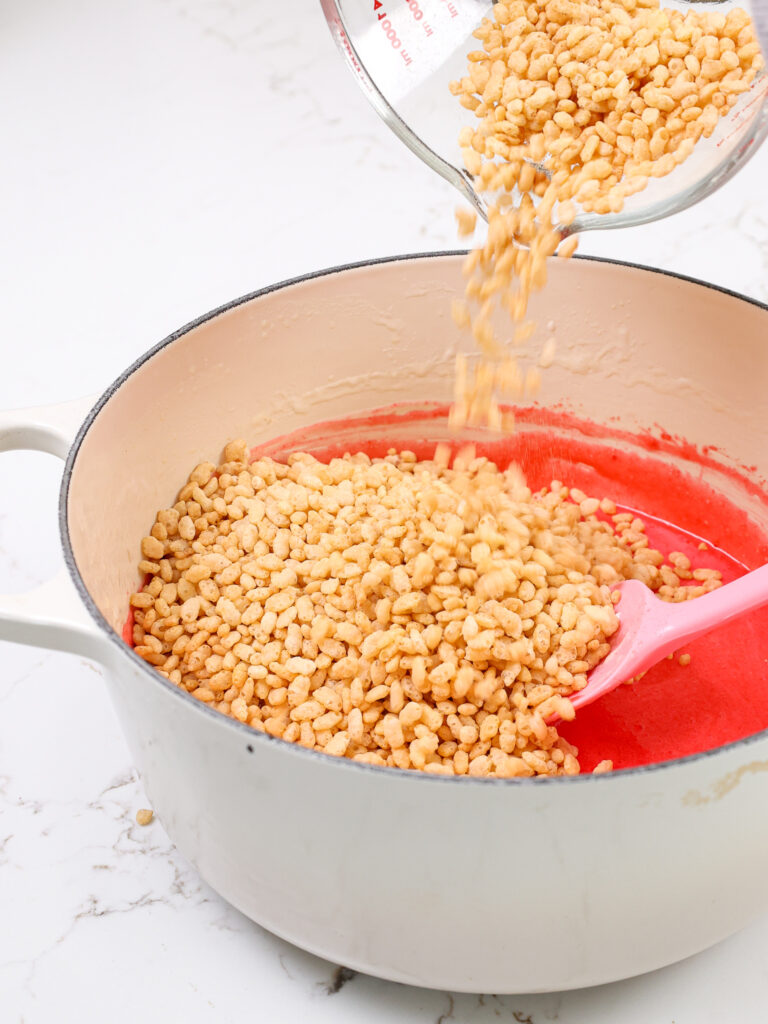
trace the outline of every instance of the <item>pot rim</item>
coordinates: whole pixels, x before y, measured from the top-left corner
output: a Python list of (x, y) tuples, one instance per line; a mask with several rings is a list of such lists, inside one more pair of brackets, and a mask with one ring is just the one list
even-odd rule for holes
[[(102, 409), (133, 374), (159, 352), (202, 324), (254, 299), (288, 287), (335, 274), (384, 264), (467, 255), (468, 249), (458, 249), (396, 255), (368, 259), (309, 272), (268, 285), (229, 301), (183, 325), (150, 348), (125, 369), (104, 391), (90, 410), (77, 432), (66, 459), (59, 496), (58, 521), (65, 564), (78, 595), (101, 632), (113, 646), (156, 684), (164, 687), (190, 708), (231, 730), (233, 735), (245, 741), (248, 753), (255, 753), (256, 744), (281, 743), (287, 754), (311, 759), (320, 764), (346, 770), (378, 774), (385, 773), (387, 778), (431, 785), (527, 786), (567, 784), (609, 784), (610, 780), (645, 775), (688, 765), (768, 738), (768, 728), (730, 743), (679, 758), (597, 774), (587, 773), (571, 776), (537, 776), (526, 778), (489, 778), (435, 775), (426, 772), (395, 770), (387, 766), (371, 765), (329, 755), (291, 743), (257, 730), (208, 706), (164, 677), (138, 655), (107, 622), (93, 600), (82, 578), (72, 548), (69, 531), (68, 501), (72, 472), (81, 446), (91, 426)], [(721, 286), (686, 275), (632, 262), (577, 254), (574, 259), (644, 271), (706, 288), (734, 298), (768, 312), (768, 304)]]

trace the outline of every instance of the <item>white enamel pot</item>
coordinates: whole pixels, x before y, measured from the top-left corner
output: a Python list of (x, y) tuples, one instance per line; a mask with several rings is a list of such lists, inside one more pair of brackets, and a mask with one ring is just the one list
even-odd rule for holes
[[(180, 330), (147, 353), (101, 396), (75, 434), (76, 405), (6, 414), (0, 421), (0, 448), (39, 448), (66, 457), (60, 504), (61, 537), (69, 575), (29, 595), (0, 598), (0, 638), (79, 653), (102, 662), (112, 698), (152, 805), (173, 840), (215, 890), (265, 928), (322, 957), (374, 975), (418, 985), (472, 992), (520, 993), (588, 986), (645, 972), (703, 950), (768, 909), (768, 733), (762, 733), (702, 755), (608, 775), (538, 780), (443, 778), (353, 764), (276, 740), (207, 708), (157, 675), (120, 640), (129, 593), (137, 587), (138, 542), (196, 462), (217, 458), (226, 440), (244, 436), (252, 445), (306, 426), (397, 402), (450, 399), (453, 352), (460, 341), (447, 310), (461, 283), (459, 254), (386, 260), (310, 276), (241, 299)], [(768, 308), (717, 289), (643, 268), (591, 260), (553, 261), (547, 290), (534, 301), (533, 316), (557, 332), (559, 361), (546, 372), (542, 399), (633, 430), (656, 423), (696, 444), (716, 445), (759, 478), (768, 475), (768, 409), (764, 397), (768, 366)], [(750, 502), (722, 478), (732, 500)]]

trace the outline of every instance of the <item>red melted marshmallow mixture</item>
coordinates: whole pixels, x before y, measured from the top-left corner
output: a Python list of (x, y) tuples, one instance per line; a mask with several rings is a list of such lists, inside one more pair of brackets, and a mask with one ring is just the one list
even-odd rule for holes
[[(690, 469), (715, 467), (768, 507), (768, 496), (735, 471), (725, 470), (709, 456), (674, 438), (623, 434), (553, 410), (532, 409), (517, 411), (518, 422), (536, 425), (536, 431), (523, 429), (501, 440), (477, 443), (477, 450), (503, 468), (516, 461), (534, 491), (557, 479), (594, 497), (612, 499), (621, 511), (631, 511), (643, 519), (651, 546), (666, 554), (682, 551), (696, 567), (718, 569), (726, 583), (768, 561), (768, 535), (741, 509), (700, 479), (660, 460), (659, 453), (683, 458)], [(602, 760), (611, 759), (616, 769), (661, 762), (718, 747), (768, 728), (768, 608), (763, 608), (684, 647), (692, 662), (683, 668), (676, 659), (662, 661), (634, 685), (625, 685), (578, 712), (573, 723), (559, 723), (558, 732), (578, 748), (582, 772), (588, 773)], [(308, 451), (325, 461), (349, 451), (363, 451), (372, 457), (384, 457), (390, 448), (413, 450), (421, 460), (433, 457), (435, 442), (416, 439), (430, 434), (430, 423), (445, 418), (448, 408), (436, 406), (425, 412), (393, 408), (362, 418), (319, 424), (254, 449), (253, 456), (268, 455), (276, 459), (291, 451)], [(124, 627), (123, 638), (132, 645), (132, 612)]]
[[(533, 409), (517, 411), (518, 423), (536, 422), (536, 431), (522, 429), (503, 440), (477, 443), (477, 451), (503, 468), (516, 461), (533, 491), (558, 480), (591, 496), (612, 499), (621, 511), (632, 511), (643, 519), (651, 546), (666, 554), (682, 551), (696, 567), (720, 570), (724, 584), (768, 561), (768, 536), (740, 509), (703, 481), (653, 457), (653, 451), (683, 457), (691, 469), (718, 466), (710, 456), (674, 439), (622, 434), (552, 410)], [(558, 724), (559, 733), (578, 748), (582, 772), (589, 773), (602, 759), (611, 759), (617, 769), (665, 761), (717, 747), (768, 727), (768, 609), (759, 610), (680, 649), (692, 655), (689, 666), (665, 659), (634, 685), (623, 685), (596, 703), (578, 710), (574, 722)], [(309, 451), (324, 462), (350, 451), (364, 451), (371, 457), (384, 457), (390, 448), (413, 450), (420, 459), (432, 458), (435, 442), (414, 439), (429, 434), (429, 422), (446, 416), (445, 406), (414, 416), (411, 411), (386, 410), (367, 417), (317, 425), (253, 450), (255, 455), (279, 456), (292, 450)], [(734, 471), (731, 475), (768, 506), (768, 498)], [(604, 446), (614, 436), (618, 447)], [(618, 446), (627, 440), (635, 451)]]

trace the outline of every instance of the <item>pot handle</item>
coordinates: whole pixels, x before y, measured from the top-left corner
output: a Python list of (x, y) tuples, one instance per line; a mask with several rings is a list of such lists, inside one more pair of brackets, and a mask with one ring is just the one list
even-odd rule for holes
[[(30, 645), (70, 652), (100, 661), (104, 659), (107, 645), (104, 636), (83, 605), (66, 570), (62, 568), (54, 578), (28, 592), (19, 594), (0, 594), (0, 639)], [(89, 397), (54, 405), (0, 412), (0, 452), (15, 450), (42, 450), (64, 460), (80, 424), (98, 396)]]

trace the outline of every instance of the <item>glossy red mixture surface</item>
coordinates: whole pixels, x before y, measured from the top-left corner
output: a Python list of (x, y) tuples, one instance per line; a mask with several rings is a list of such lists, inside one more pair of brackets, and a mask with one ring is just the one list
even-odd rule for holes
[[(503, 468), (513, 461), (522, 467), (530, 487), (537, 489), (556, 479), (596, 497), (607, 497), (644, 519), (651, 545), (666, 554), (682, 550), (697, 568), (718, 568), (727, 582), (768, 560), (768, 536), (738, 505), (731, 503), (701, 478), (704, 470), (718, 466), (714, 451), (701, 452), (686, 443), (664, 435), (627, 435), (552, 411), (534, 410), (517, 417), (538, 423), (536, 432), (522, 429), (505, 440), (478, 444), (478, 450)], [(666, 660), (651, 670), (635, 686), (623, 686), (600, 701), (579, 711), (574, 722), (559, 726), (561, 734), (578, 747), (582, 771), (589, 771), (602, 759), (611, 759), (617, 769), (663, 761), (713, 748), (768, 728), (768, 609), (761, 610), (680, 650), (691, 654), (689, 666)], [(331, 440), (341, 424), (320, 425), (260, 448), (259, 452), (276, 455), (287, 450), (308, 450), (326, 460), (350, 450), (366, 451), (371, 457), (385, 455), (390, 447), (413, 449), (420, 458), (431, 458), (435, 443), (417, 439), (428, 433), (428, 420), (445, 414), (437, 408), (424, 416), (413, 435), (395, 410), (345, 423), (341, 442)], [(734, 469), (724, 473), (754, 497), (761, 491)], [(662, 454), (686, 460), (686, 472), (662, 460)], [(356, 423), (360, 426), (359, 442), (349, 443)], [(384, 440), (366, 439), (372, 431)], [(708, 551), (698, 550), (701, 542), (707, 543)], [(613, 436), (616, 447), (604, 443)]]

